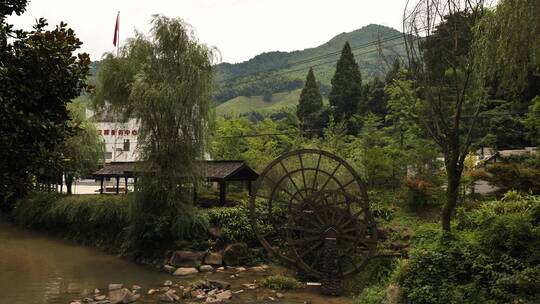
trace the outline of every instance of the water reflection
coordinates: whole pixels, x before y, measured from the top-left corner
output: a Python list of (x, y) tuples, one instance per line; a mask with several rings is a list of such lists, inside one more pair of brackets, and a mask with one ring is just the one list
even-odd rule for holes
[(125, 261), (117, 257), (105, 254), (96, 250), (79, 246), (44, 234), (22, 229), (5, 222), (0, 222), (0, 304), (49, 304), (66, 302), (67, 297), (73, 298), (91, 291), (96, 287), (105, 288), (107, 284), (116, 282), (128, 285), (136, 284), (146, 286), (151, 286), (169, 278), (167, 274)]

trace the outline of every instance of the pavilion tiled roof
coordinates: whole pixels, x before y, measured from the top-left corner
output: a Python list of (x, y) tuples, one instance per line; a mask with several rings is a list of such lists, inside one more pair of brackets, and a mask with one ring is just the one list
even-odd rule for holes
[(93, 174), (94, 176), (117, 177), (115, 176), (122, 177), (131, 177), (134, 170), (135, 162), (113, 162), (111, 163), (107, 163), (104, 167), (99, 170), (94, 172)]
[[(206, 160), (203, 165), (206, 172), (206, 179), (210, 181), (231, 180), (256, 180), (259, 175), (242, 160)], [(93, 173), (94, 176), (113, 177), (133, 177), (137, 171), (135, 167), (137, 163), (135, 162), (113, 162), (107, 164), (99, 170)]]
[(253, 180), (257, 179), (258, 175), (242, 160), (223, 160), (219, 161), (205, 161), (206, 173), (206, 178), (210, 180), (231, 179)]

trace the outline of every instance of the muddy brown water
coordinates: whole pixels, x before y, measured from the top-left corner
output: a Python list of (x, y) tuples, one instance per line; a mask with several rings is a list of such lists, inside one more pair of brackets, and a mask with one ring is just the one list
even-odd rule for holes
[(80, 299), (97, 288), (104, 290), (109, 283), (121, 283), (128, 288), (135, 284), (142, 286), (144, 296), (138, 303), (158, 303), (157, 296), (146, 296), (146, 291), (151, 288), (156, 288), (167, 279), (187, 287), (191, 282), (202, 279), (220, 279), (230, 282), (232, 291), (244, 289), (243, 293), (235, 294), (231, 303), (303, 303), (307, 301), (313, 304), (343, 304), (352, 302), (351, 297), (326, 297), (319, 295), (317, 287), (309, 287), (282, 292), (286, 295), (282, 300), (270, 301), (267, 297), (275, 297), (275, 291), (262, 288), (251, 290), (244, 288), (242, 284), (261, 280), (270, 274), (287, 272), (285, 268), (273, 267), (270, 272), (258, 273), (249, 271), (240, 273), (238, 278), (231, 279), (230, 275), (237, 272), (232, 268), (222, 273), (203, 274), (187, 278), (176, 278), (164, 272), (131, 262), (95, 249), (78, 245), (44, 233), (28, 230), (0, 220), (0, 304), (46, 304), (69, 303), (74, 299)]

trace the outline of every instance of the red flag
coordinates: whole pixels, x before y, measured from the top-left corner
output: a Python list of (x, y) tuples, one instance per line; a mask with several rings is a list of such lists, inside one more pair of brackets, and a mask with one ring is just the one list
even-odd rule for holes
[(118, 12), (115, 25), (114, 35), (113, 44), (115, 47), (117, 46), (119, 30), (119, 12)]

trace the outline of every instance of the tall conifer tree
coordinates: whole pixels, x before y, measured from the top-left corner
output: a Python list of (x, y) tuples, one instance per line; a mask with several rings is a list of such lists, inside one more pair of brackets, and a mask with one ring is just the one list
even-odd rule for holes
[(332, 87), (329, 97), (330, 104), (333, 108), (333, 114), (336, 120), (349, 119), (352, 115), (357, 113), (357, 107), (362, 95), (362, 79), (358, 64), (355, 60), (350, 46), (348, 42), (346, 42), (343, 48), (339, 61), (337, 62), (336, 71), (331, 81)]
[(317, 84), (314, 73), (312, 68), (310, 68), (306, 80), (305, 85), (301, 92), (296, 114), (300, 121), (301, 128), (304, 130), (309, 129), (313, 129), (316, 125), (319, 120), (319, 116), (321, 115), (321, 111), (323, 104), (323, 100), (319, 90), (318, 84)]

